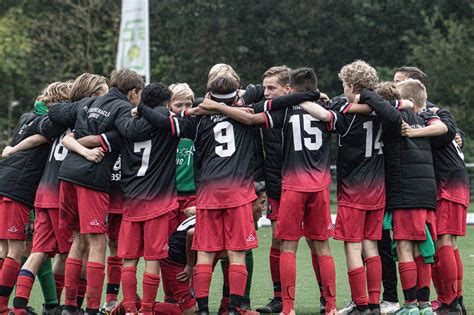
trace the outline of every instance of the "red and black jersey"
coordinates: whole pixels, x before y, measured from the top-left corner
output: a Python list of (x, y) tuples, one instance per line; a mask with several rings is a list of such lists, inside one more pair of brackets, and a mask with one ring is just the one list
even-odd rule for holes
[(66, 104), (59, 104), (52, 107), (48, 114), (53, 122), (64, 125), (71, 125), (75, 119), (74, 128), (74, 134), (77, 139), (90, 135), (103, 135), (104, 147), (109, 149), (100, 163), (91, 162), (71, 151), (66, 157), (61, 166), (58, 177), (62, 180), (100, 191), (109, 192), (113, 167), (121, 150), (113, 150), (105, 133), (117, 130), (122, 134), (126, 134), (128, 130), (134, 129), (135, 120), (131, 119), (131, 115), (130, 111), (133, 107), (125, 95), (115, 88), (111, 88), (106, 95), (94, 98), (86, 98), (78, 102)]
[(335, 117), (334, 129), (338, 134), (337, 143), (338, 147), (337, 170), (337, 195), (338, 205), (350, 207), (363, 210), (373, 210), (385, 208), (385, 188), (384, 165), (382, 134), (382, 124), (376, 115), (359, 115), (346, 113), (350, 109), (350, 104), (344, 96), (332, 99), (331, 112)]
[(399, 110), (374, 92), (363, 89), (360, 101), (372, 107), (383, 124), (383, 135), (385, 166), (386, 200), (386, 209), (390, 210), (409, 209), (421, 209), (436, 210), (436, 186), (430, 142), (430, 138), (410, 138), (401, 136), (401, 124), (403, 120), (413, 128), (422, 128), (440, 118), (430, 112), (415, 113), (411, 110), (404, 109)]
[[(130, 221), (144, 221), (161, 215), (178, 207), (176, 187), (176, 153), (179, 140), (175, 133), (158, 129), (142, 117), (136, 117), (134, 125), (142, 127), (133, 130), (129, 130), (123, 135), (121, 167), (121, 177), (124, 200), (124, 209), (123, 218)], [(170, 112), (166, 107), (156, 107), (155, 111), (169, 120)]]
[(294, 105), (283, 110), (279, 110), (270, 112), (264, 112), (266, 124), (268, 128), (282, 128), (283, 152), (282, 179), (282, 189), (305, 192), (314, 192), (324, 190), (329, 186), (331, 181), (330, 164), (330, 134), (327, 123), (322, 122), (308, 114), (299, 105)]
[(468, 208), (470, 200), (470, 186), (468, 172), (464, 160), (464, 155), (461, 149), (457, 144), (454, 139), (457, 129), (455, 119), (449, 111), (445, 109), (438, 109), (437, 114), (441, 120), (448, 128), (448, 133), (442, 136), (431, 138), (432, 151), (434, 167), (437, 185), (437, 200), (444, 199), (461, 204)]
[(139, 106), (139, 112), (152, 123), (160, 128), (171, 131), (172, 135), (183, 137), (193, 140), (196, 148), (195, 157), (195, 173), (198, 177), (197, 188), (197, 207), (203, 209), (220, 209), (236, 207), (250, 202), (256, 199), (251, 161), (253, 155), (254, 135), (253, 128), (239, 123), (223, 115), (218, 115), (199, 117), (167, 117), (146, 106)]
[[(0, 161), (0, 176), (2, 179), (0, 182), (0, 194), (33, 207), (37, 186), (43, 174), (44, 169), (48, 156), (50, 144), (46, 143), (38, 146), (34, 148), (16, 153)], [(32, 135), (39, 133), (43, 135), (51, 141), (60, 134), (60, 128), (52, 124), (49, 120), (47, 116), (39, 116), (33, 113), (25, 113), (20, 119), (20, 126), (13, 138), (11, 145), (14, 146), (23, 140)]]

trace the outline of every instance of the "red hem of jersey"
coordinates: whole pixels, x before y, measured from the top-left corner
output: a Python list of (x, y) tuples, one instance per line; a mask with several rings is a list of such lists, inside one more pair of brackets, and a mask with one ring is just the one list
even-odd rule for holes
[(110, 208), (108, 212), (110, 214), (123, 214), (123, 208), (117, 209)]
[(305, 188), (303, 189), (300, 187), (284, 185), (282, 185), (282, 189), (291, 191), (302, 192), (317, 192), (322, 191), (326, 189), (330, 186), (330, 183), (323, 186), (319, 186), (318, 188)]
[(35, 203), (34, 206), (35, 210), (36, 208), (45, 209), (52, 209), (59, 210), (59, 203), (50, 204), (46, 203)]
[(253, 196), (249, 199), (247, 199), (243, 201), (239, 201), (231, 204), (217, 205), (199, 205), (197, 202), (196, 207), (196, 209), (200, 209), (207, 210), (205, 209), (211, 210), (215, 209), (216, 210), (232, 208), (235, 208), (252, 202), (258, 198), (255, 196)]
[(338, 208), (340, 207), (338, 206), (342, 206), (355, 209), (366, 211), (380, 210), (385, 208), (385, 203), (381, 204), (373, 205), (364, 205), (356, 204), (348, 202), (337, 200)]
[(171, 207), (144, 217), (128, 217), (126, 214), (126, 210), (125, 210), (121, 213), (123, 217), (121, 218), (129, 222), (142, 222), (150, 220), (164, 215), (177, 209), (179, 209), (179, 206), (173, 206)]

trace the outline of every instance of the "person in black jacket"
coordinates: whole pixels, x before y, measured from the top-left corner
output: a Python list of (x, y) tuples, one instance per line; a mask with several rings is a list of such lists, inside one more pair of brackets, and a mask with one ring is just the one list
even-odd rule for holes
[[(431, 278), (431, 270), (430, 265), (425, 263), (416, 244), (427, 239), (425, 224), (429, 229), (429, 233), (436, 238), (434, 211), (436, 207), (436, 187), (430, 143), (428, 136), (437, 136), (447, 132), (447, 128), (435, 114), (421, 110), (425, 107), (426, 97), (426, 91), (423, 85), (416, 79), (399, 85), (400, 91), (404, 85), (410, 85), (410, 92), (401, 93), (401, 97), (413, 99), (415, 106), (413, 110), (396, 110), (374, 92), (363, 90), (360, 96), (360, 101), (371, 106), (382, 121), (383, 127), (384, 154), (385, 158), (386, 211), (391, 211), (393, 215), (393, 237), (397, 242), (400, 278), (405, 298), (405, 304), (397, 313), (404, 314), (411, 311), (417, 307), (416, 303), (418, 299), (420, 311), (430, 308), (429, 302), (429, 285)], [(421, 138), (410, 138), (414, 134), (424, 136)]]
[(15, 153), (0, 161), (0, 175), (2, 179), (0, 183), (0, 238), (5, 257), (1, 257), (0, 292), (0, 312), (5, 312), (8, 308), (9, 297), (16, 283), (21, 261), (24, 250), (30, 218), (30, 210), (34, 205), (34, 197), (48, 157), (51, 142), (60, 135), (61, 129), (49, 123), (46, 113), (54, 102), (68, 100), (70, 85), (60, 82), (56, 82), (49, 85), (44, 92), (44, 104), (35, 107), (35, 111), (23, 114), (20, 119), (20, 126), (14, 135), (11, 144), (11, 148), (33, 134), (40, 132), (47, 138), (50, 143), (44, 143), (28, 150)]

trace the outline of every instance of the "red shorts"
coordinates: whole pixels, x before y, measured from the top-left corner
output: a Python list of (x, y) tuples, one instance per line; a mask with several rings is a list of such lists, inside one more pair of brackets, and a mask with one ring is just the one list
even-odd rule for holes
[(178, 196), (178, 200), (179, 208), (176, 209), (170, 212), (169, 216), (169, 235), (171, 235), (182, 222), (186, 220), (186, 216), (184, 214), (184, 210), (191, 207), (196, 206), (196, 195), (189, 195), (187, 196)]
[(163, 259), (168, 257), (168, 213), (167, 213), (160, 216), (144, 221), (135, 222), (124, 219), (121, 225), (118, 243), (118, 256), (127, 259), (136, 259), (143, 256), (145, 260), (156, 260)]
[(423, 209), (401, 209), (393, 211), (393, 240), (411, 240), (415, 241), (426, 240), (426, 235), (425, 224), (427, 225), (433, 240), (437, 240), (436, 227), (436, 216), (435, 211)]
[(173, 299), (178, 305), (182, 311), (194, 307), (197, 301), (192, 297), (190, 287), (190, 282), (188, 281), (182, 282), (177, 280), (176, 277), (180, 272), (182, 272), (185, 266), (177, 263), (168, 258), (160, 260), (160, 264), (163, 286), (163, 288), (168, 288), (165, 293), (167, 297)]
[(195, 206), (196, 206), (196, 195), (194, 194), (195, 195), (178, 196), (178, 198), (179, 208), (181, 212), (188, 208)]
[(361, 242), (364, 240), (381, 240), (382, 236), (382, 227), (384, 215), (384, 209), (372, 210), (363, 210), (345, 206), (339, 206), (337, 213), (334, 236), (335, 239), (347, 242)]
[(109, 239), (114, 240), (118, 240), (119, 236), (120, 229), (122, 221), (122, 214), (114, 213), (110, 213), (108, 214), (107, 223), (107, 235)]
[(49, 253), (52, 255), (57, 254), (68, 253), (71, 247), (73, 239), (73, 231), (69, 229), (59, 229), (59, 208), (35, 208), (35, 215), (34, 230), (32, 250), (33, 253), (37, 252), (42, 253)]
[(279, 210), (280, 200), (274, 199), (268, 196), (267, 201), (268, 204), (266, 217), (270, 220), (273, 221), (277, 221), (278, 217)]
[(313, 240), (318, 240), (322, 241), (328, 239), (332, 236), (334, 227), (331, 220), (330, 207), (330, 199), (329, 188), (318, 192), (300, 192), (287, 190), (283, 189), (280, 201), (280, 206), (277, 224), (275, 238), (285, 240), (298, 240), (303, 236)]
[(467, 208), (461, 204), (444, 199), (442, 199), (437, 201), (436, 219), (437, 233), (438, 235), (442, 235), (447, 234), (459, 236), (465, 236), (466, 232), (466, 228)]
[(30, 219), (30, 207), (25, 204), (3, 196), (0, 196), (0, 239), (13, 240), (20, 240), (25, 241), (27, 236), (25, 232), (25, 227), (29, 225)]
[(248, 203), (237, 207), (225, 209), (197, 209), (195, 230), (192, 249), (197, 251), (216, 252), (226, 250), (242, 251), (258, 247), (258, 245), (252, 211), (252, 203)]
[(105, 234), (107, 231), (106, 223), (109, 206), (109, 194), (60, 180), (60, 214), (59, 225), (61, 229), (68, 229), (79, 230), (81, 234)]

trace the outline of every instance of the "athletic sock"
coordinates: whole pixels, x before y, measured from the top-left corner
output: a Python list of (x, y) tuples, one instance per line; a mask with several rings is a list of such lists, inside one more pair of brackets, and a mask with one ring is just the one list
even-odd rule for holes
[(295, 293), (296, 277), (296, 257), (295, 253), (291, 252), (282, 252), (280, 255), (280, 272), (282, 293), (283, 313), (290, 313), (294, 308)]
[(332, 309), (336, 309), (336, 288), (335, 284), (336, 280), (335, 267), (334, 260), (332, 256), (326, 255), (328, 256), (322, 256), (318, 257), (318, 261), (319, 267), (321, 271), (321, 278), (323, 289), (323, 293), (326, 300), (326, 310), (331, 311)]
[(153, 311), (153, 307), (157, 293), (160, 282), (160, 276), (156, 274), (152, 274), (150, 273), (144, 272), (143, 277), (143, 293), (140, 313), (147, 314), (151, 314)]
[(123, 265), (123, 259), (119, 257), (115, 256), (109, 256), (107, 259), (107, 281), (106, 298), (106, 302), (117, 301), (117, 296), (119, 291), (121, 278), (121, 269)]
[(207, 298), (209, 295), (209, 290), (212, 277), (212, 265), (208, 264), (199, 264), (194, 267), (193, 272), (194, 283), (195, 289), (195, 294), (196, 298)]
[(380, 256), (373, 256), (365, 259), (367, 280), (368, 298), (368, 303), (372, 305), (376, 305), (380, 303), (380, 298), (382, 278), (382, 265)]
[(45, 304), (58, 304), (57, 294), (56, 289), (55, 280), (53, 275), (52, 268), (51, 259), (49, 258), (43, 262), (37, 273), (37, 275), (43, 294)]
[(86, 295), (87, 285), (87, 280), (82, 278), (81, 277), (78, 284), (77, 299), (77, 306), (81, 309)]
[(244, 301), (250, 301), (250, 292), (252, 285), (253, 268), (254, 264), (253, 256), (253, 252), (251, 249), (246, 251), (246, 269), (248, 274), (243, 298)]
[(20, 263), (9, 257), (6, 257), (4, 261), (3, 266), (1, 271), (0, 282), (0, 312), (7, 311), (8, 307), (9, 298), (17, 280), (18, 273), (20, 269)]
[(87, 309), (99, 309), (101, 300), (104, 279), (105, 277), (105, 265), (101, 263), (93, 262), (88, 261), (87, 266), (87, 273), (86, 306)]
[(366, 271), (364, 266), (348, 270), (348, 276), (351, 292), (352, 299), (355, 304), (359, 307), (363, 306), (368, 307), (368, 301), (366, 292), (367, 288), (367, 282)]
[(244, 295), (248, 274), (247, 270), (246, 265), (238, 264), (229, 264), (229, 276), (230, 298), (230, 302), (229, 307), (240, 307)]
[(413, 261), (411, 262), (399, 262), (398, 267), (400, 276), (400, 280), (406, 303), (415, 302), (416, 300), (416, 295), (417, 273), (417, 264)]
[[(438, 249), (436, 253), (434, 256), (434, 262), (432, 265), (432, 273), (431, 275), (433, 284), (435, 288), (437, 295), (439, 296), (441, 291), (442, 291), (441, 285), (442, 285), (440, 278), (441, 276), (439, 270), (439, 258), (438, 254), (439, 250)], [(454, 258), (454, 253), (453, 256)], [(457, 278), (456, 281), (457, 283)]]
[(273, 286), (274, 298), (280, 298), (281, 300), (282, 294), (281, 290), (280, 273), (280, 250), (276, 248), (272, 247), (271, 246), (269, 258), (270, 263), (271, 279), (272, 277)]
[(431, 271), (431, 264), (426, 264), (423, 257), (421, 255), (415, 258), (415, 262), (417, 267), (417, 279), (416, 292), (416, 296), (418, 303), (428, 302), (430, 295)]
[(442, 246), (437, 250), (437, 254), (438, 262), (436, 268), (439, 272), (438, 295), (438, 299), (443, 303), (448, 305), (452, 303), (457, 296), (457, 282), (457, 266), (453, 246)]
[(460, 254), (459, 250), (458, 248), (454, 250), (454, 254), (456, 259), (457, 269), (457, 295), (458, 297), (462, 297), (463, 285), (462, 286), (463, 279), (463, 275), (464, 271), (463, 264)]
[(137, 268), (135, 267), (123, 267), (121, 271), (122, 285), (123, 301), (122, 303), (124, 307), (126, 313), (132, 313), (137, 312), (137, 302), (136, 298), (137, 294), (137, 280), (136, 276)]
[(17, 310), (23, 309), (24, 310), (27, 308), (29, 299), (34, 282), (35, 276), (31, 271), (25, 269), (21, 269), (19, 273), (17, 280), (16, 291), (16, 295), (13, 302), (14, 309)]
[(73, 258), (67, 258), (66, 262), (65, 271), (65, 277), (64, 285), (65, 293), (65, 305), (72, 306), (77, 306), (77, 299), (78, 287), (81, 273), (82, 269), (82, 260)]
[(312, 252), (311, 254), (312, 266), (315, 274), (321, 297), (324, 297), (321, 279), (321, 274), (318, 261), (318, 258), (315, 253)]
[(54, 274), (54, 278), (56, 289), (56, 294), (59, 305), (61, 301), (62, 292), (64, 287), (64, 282), (65, 278), (64, 275), (62, 275)]

